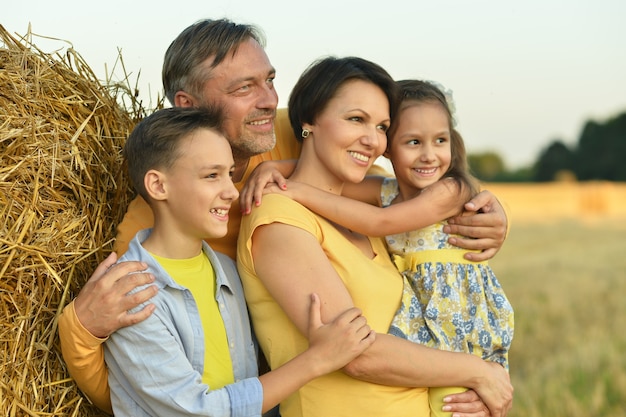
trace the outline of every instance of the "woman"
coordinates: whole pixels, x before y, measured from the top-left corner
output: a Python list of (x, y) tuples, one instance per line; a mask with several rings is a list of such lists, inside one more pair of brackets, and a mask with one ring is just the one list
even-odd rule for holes
[[(440, 386), (463, 386), (476, 390), (489, 407), (492, 415), (505, 415), (511, 404), (512, 389), (505, 369), (470, 355), (438, 351), (386, 334), (402, 295), (402, 278), (387, 255), (383, 241), (358, 234), (330, 222), (284, 196), (273, 194), (264, 196), (263, 204), (243, 219), (238, 248), (238, 264), (254, 326), (260, 344), (273, 369), (307, 348), (307, 302), (311, 293), (318, 293), (323, 301), (322, 320), (330, 320), (349, 307), (359, 306), (370, 325), (379, 335), (373, 345), (345, 369), (314, 380), (281, 404), (281, 416), (427, 416), (429, 412), (426, 389), (417, 387)], [(387, 72), (377, 65), (359, 58), (324, 58), (307, 69), (295, 86), (289, 100), (290, 121), (297, 137), (303, 140), (301, 157), (291, 178), (339, 195), (345, 183), (360, 183), (369, 168), (386, 147), (386, 135), (397, 100), (397, 86)]]

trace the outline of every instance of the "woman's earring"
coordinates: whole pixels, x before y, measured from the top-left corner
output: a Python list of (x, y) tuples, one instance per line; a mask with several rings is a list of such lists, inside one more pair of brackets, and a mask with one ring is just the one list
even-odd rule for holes
[(308, 137), (310, 133), (311, 132), (307, 129), (303, 129), (301, 135), (302, 138), (304, 139)]

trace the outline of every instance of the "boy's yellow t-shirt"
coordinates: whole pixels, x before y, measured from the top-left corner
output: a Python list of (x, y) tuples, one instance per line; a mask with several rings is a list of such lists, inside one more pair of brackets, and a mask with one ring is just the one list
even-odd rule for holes
[(202, 381), (208, 385), (211, 390), (221, 388), (234, 382), (233, 368), (229, 350), (227, 337), (225, 328), (216, 298), (216, 278), (214, 269), (205, 253), (201, 252), (198, 256), (188, 259), (174, 259), (164, 258), (152, 255), (174, 280), (178, 284), (189, 289), (194, 298), (202, 324), (204, 335), (204, 367), (202, 377)]

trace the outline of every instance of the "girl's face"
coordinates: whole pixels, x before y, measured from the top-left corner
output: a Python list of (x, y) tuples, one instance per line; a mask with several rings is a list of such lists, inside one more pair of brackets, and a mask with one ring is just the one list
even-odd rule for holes
[(362, 181), (367, 171), (375, 161), (385, 150), (387, 141), (386, 135), (390, 122), (388, 98), (376, 84), (361, 80), (351, 80), (344, 83), (311, 125), (307, 124), (303, 126), (311, 131), (311, 135), (305, 139), (305, 146), (311, 146), (316, 156), (317, 172), (321, 173), (326, 172), (338, 183), (351, 182), (356, 183)]
[(410, 103), (402, 108), (398, 115), (398, 126), (391, 139), (389, 148), (386, 154), (391, 161), (400, 187), (406, 192), (419, 191), (439, 180), (448, 171), (451, 161), (451, 138), (448, 114), (440, 103), (432, 102), (422, 102), (420, 103)]
[(170, 208), (174, 215), (175, 223), (169, 226), (185, 236), (193, 235), (201, 239), (223, 237), (227, 232), (230, 206), (239, 194), (232, 181), (232, 173), (234, 169), (234, 161), (229, 143), (224, 136), (208, 129), (198, 129), (183, 140), (179, 146), (180, 155), (171, 168), (164, 171), (167, 178), (165, 185), (167, 191)]

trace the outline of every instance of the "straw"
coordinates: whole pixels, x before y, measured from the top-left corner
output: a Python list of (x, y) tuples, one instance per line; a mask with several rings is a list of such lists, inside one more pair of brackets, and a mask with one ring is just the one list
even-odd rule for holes
[(50, 55), (35, 47), (30, 29), (25, 37), (12, 37), (0, 24), (0, 360), (0, 414), (4, 416), (104, 416), (82, 395), (69, 375), (61, 356), (57, 332), (57, 318), (66, 303), (74, 297), (100, 261), (111, 252), (116, 226), (121, 220), (132, 195), (121, 156), (124, 140), (135, 124), (147, 113), (127, 79), (120, 83), (101, 83), (81, 56), (70, 46)]

